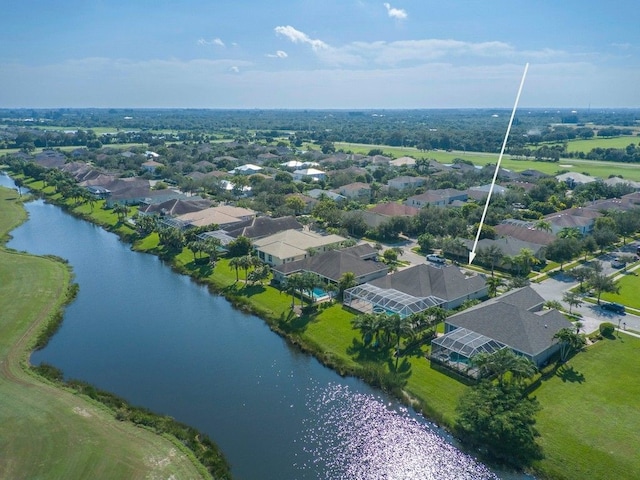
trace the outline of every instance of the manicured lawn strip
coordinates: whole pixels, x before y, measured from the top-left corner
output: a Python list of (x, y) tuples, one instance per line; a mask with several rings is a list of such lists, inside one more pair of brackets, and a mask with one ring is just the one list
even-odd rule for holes
[(629, 144), (634, 144), (637, 146), (640, 140), (637, 136), (622, 136), (618, 137), (609, 137), (611, 138), (598, 137), (586, 140), (574, 140), (567, 142), (567, 152), (582, 152), (587, 153), (596, 148), (610, 148), (625, 149)]
[(540, 465), (541, 470), (560, 478), (637, 479), (640, 474), (640, 457), (637, 453), (640, 449), (640, 411), (637, 407), (637, 402), (640, 397), (640, 363), (637, 358), (640, 353), (640, 339), (623, 334), (620, 339), (605, 339), (568, 361), (565, 382), (560, 375), (543, 382), (535, 393), (544, 408), (538, 415), (538, 425), (542, 435), (540, 441), (547, 457)]
[[(164, 477), (187, 478), (207, 478), (206, 474), (197, 467), (192, 459), (173, 442), (129, 423), (115, 420), (114, 416), (100, 405), (46, 382), (25, 370), (28, 354), (36, 336), (53, 314), (63, 306), (71, 276), (67, 266), (55, 260), (0, 249), (0, 352), (0, 450), (2, 454), (0, 465), (0, 478), (103, 478), (107, 479)], [(26, 217), (24, 210), (13, 200), (18, 195), (12, 191), (0, 188), (0, 236), (4, 235)]]
[(640, 277), (632, 274), (626, 274), (616, 283), (620, 286), (620, 294), (610, 293), (603, 293), (601, 299), (606, 301), (620, 303), (640, 310), (640, 295), (637, 294), (640, 292)]

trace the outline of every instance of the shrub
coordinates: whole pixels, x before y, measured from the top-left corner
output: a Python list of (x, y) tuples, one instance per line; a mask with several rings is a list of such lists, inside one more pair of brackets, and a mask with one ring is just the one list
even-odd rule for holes
[(605, 322), (601, 324), (600, 324), (599, 328), (600, 334), (606, 337), (612, 336), (615, 330), (615, 325), (609, 322)]

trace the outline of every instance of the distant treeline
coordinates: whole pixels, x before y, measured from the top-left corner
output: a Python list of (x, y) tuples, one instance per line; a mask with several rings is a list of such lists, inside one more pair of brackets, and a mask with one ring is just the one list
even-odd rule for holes
[[(308, 142), (323, 144), (327, 142), (342, 142), (411, 147), (426, 151), (432, 149), (496, 152), (500, 149), (510, 112), (502, 109), (408, 110), (375, 110), (354, 112), (343, 110), (279, 110), (97, 109), (15, 110), (0, 109), (0, 123), (7, 126), (0, 130), (0, 148), (51, 147), (72, 145), (94, 147), (104, 144), (131, 143), (160, 143), (168, 141), (200, 142), (215, 139), (280, 141), (284, 139), (296, 147)], [(596, 136), (615, 136), (633, 133), (632, 126), (638, 125), (640, 110), (605, 110), (577, 114), (569, 111), (533, 109), (520, 111), (515, 119), (508, 148), (515, 149), (542, 142), (557, 142)], [(112, 128), (113, 132), (97, 136), (91, 129)], [(71, 129), (75, 131), (54, 131), (46, 129), (53, 126)]]

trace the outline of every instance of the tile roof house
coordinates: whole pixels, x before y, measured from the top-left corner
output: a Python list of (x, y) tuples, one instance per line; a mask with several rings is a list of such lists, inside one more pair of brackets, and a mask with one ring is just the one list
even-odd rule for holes
[(371, 187), (369, 184), (361, 182), (356, 182), (354, 183), (350, 183), (334, 189), (334, 192), (338, 193), (349, 199), (369, 199), (371, 196)]
[(445, 322), (445, 335), (434, 340), (432, 344), (432, 359), (436, 360), (459, 369), (468, 369), (468, 360), (480, 351), (492, 352), (505, 347), (512, 349), (515, 353), (531, 360), (537, 366), (541, 368), (561, 347), (553, 337), (562, 328), (573, 328), (571, 323), (558, 310), (543, 310), (544, 299), (530, 287), (523, 287), (491, 299), (447, 318)]
[(299, 181), (303, 180), (305, 178), (310, 178), (314, 181), (318, 181), (326, 179), (326, 174), (324, 171), (313, 168), (303, 168), (305, 169), (296, 170), (292, 172), (294, 180)]
[(229, 227), (254, 217), (257, 213), (253, 210), (227, 205), (219, 205), (221, 206), (212, 207), (184, 214), (166, 221), (167, 224), (179, 228), (198, 227), (212, 225), (217, 225), (221, 228)]
[(229, 174), (233, 175), (237, 174), (242, 175), (250, 175), (255, 174), (263, 170), (263, 168), (259, 166), (252, 164), (244, 164), (229, 171)]
[(438, 190), (431, 190), (422, 194), (409, 197), (405, 202), (406, 205), (421, 208), (426, 205), (439, 206), (446, 206), (456, 201), (466, 202), (468, 198), (468, 194), (466, 192), (454, 189), (442, 189)]
[(253, 240), (261, 238), (287, 230), (303, 230), (303, 225), (297, 221), (294, 216), (289, 216), (274, 218), (265, 216), (254, 217), (231, 227), (227, 229), (228, 234), (233, 237), (243, 236)]
[(415, 166), (416, 162), (415, 158), (405, 156), (397, 159), (391, 160), (389, 163), (390, 166), (396, 167), (407, 166), (411, 167)]
[(496, 233), (501, 237), (506, 237), (528, 242), (539, 245), (548, 245), (556, 239), (555, 235), (549, 232), (535, 228), (534, 224), (530, 222), (512, 223), (507, 221), (495, 226)]
[(595, 177), (576, 172), (568, 172), (563, 174), (558, 175), (555, 177), (558, 182), (562, 182), (566, 183), (569, 188), (574, 188), (575, 186), (594, 182), (599, 180)]
[(369, 227), (374, 228), (394, 217), (412, 217), (416, 215), (420, 212), (419, 208), (409, 206), (392, 202), (388, 202), (375, 205), (373, 208), (363, 211), (363, 218), (365, 222)]
[(552, 233), (557, 234), (565, 228), (575, 228), (579, 231), (581, 235), (585, 235), (589, 233), (593, 230), (595, 223), (595, 219), (603, 215), (598, 210), (582, 208), (572, 208), (550, 214), (543, 218), (550, 223)]
[(309, 231), (287, 230), (254, 241), (253, 246), (259, 258), (271, 266), (275, 266), (307, 258), (311, 256), (310, 250), (314, 250), (319, 253), (327, 251), (341, 245), (347, 239), (337, 235), (322, 235)]
[(369, 243), (338, 250), (333, 250), (300, 260), (279, 265), (273, 268), (274, 280), (281, 282), (289, 275), (302, 272), (313, 272), (327, 282), (338, 283), (343, 274), (349, 272), (354, 273), (356, 285), (367, 282), (387, 275), (388, 268), (384, 263), (373, 261), (377, 256), (377, 252)]
[(212, 202), (209, 200), (203, 199), (199, 197), (191, 197), (187, 199), (175, 198), (159, 203), (151, 203), (143, 204), (138, 210), (140, 214), (168, 216), (173, 217), (203, 210), (212, 206)]
[(388, 180), (387, 184), (389, 188), (394, 188), (400, 190), (419, 187), (426, 184), (427, 179), (423, 177), (400, 176), (392, 179)]

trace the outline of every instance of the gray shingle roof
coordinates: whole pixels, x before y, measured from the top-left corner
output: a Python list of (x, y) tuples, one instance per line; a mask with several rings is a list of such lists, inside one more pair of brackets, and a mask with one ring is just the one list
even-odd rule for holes
[(273, 269), (285, 275), (300, 271), (307, 271), (316, 273), (322, 277), (329, 279), (334, 282), (338, 282), (343, 274), (347, 272), (353, 272), (356, 278), (362, 277), (377, 272), (385, 272), (389, 269), (382, 263), (362, 259), (363, 255), (367, 249), (363, 246), (356, 246), (345, 249), (329, 251), (312, 257), (301, 260), (280, 265)]
[(377, 287), (388, 289), (394, 289), (418, 297), (434, 296), (449, 301), (474, 293), (484, 288), (486, 282), (484, 278), (478, 275), (467, 277), (456, 266), (437, 267), (425, 264), (421, 264), (369, 282)]
[(457, 328), (465, 328), (491, 338), (527, 355), (535, 356), (547, 349), (557, 341), (552, 338), (561, 328), (571, 328), (571, 324), (558, 310), (541, 310), (544, 299), (530, 287), (523, 287), (500, 296), (447, 318), (446, 323)]

